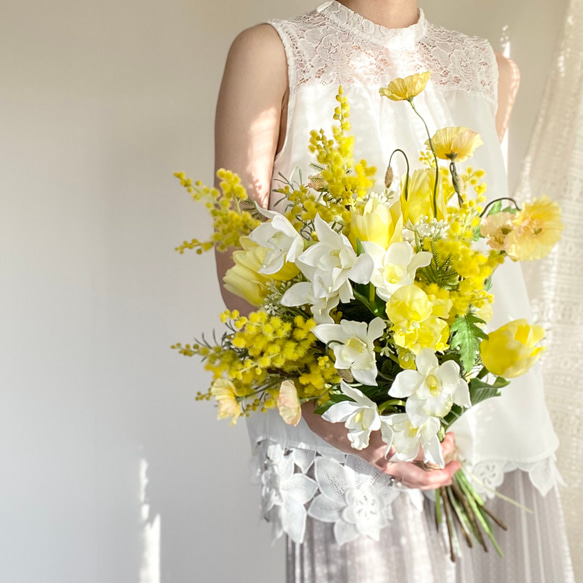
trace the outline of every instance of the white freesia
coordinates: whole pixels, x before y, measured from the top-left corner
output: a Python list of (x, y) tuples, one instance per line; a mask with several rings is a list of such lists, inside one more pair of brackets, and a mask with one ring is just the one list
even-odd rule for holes
[(445, 466), (440, 444), (437, 434), (440, 427), (440, 423), (438, 419), (434, 417), (426, 418), (424, 422), (419, 426), (415, 426), (405, 412), (388, 416), (386, 419), (387, 424), (392, 428), (392, 444), (396, 451), (395, 455), (391, 457), (391, 460), (405, 461), (410, 461), (416, 458), (421, 447), (427, 461), (437, 465), (442, 468)]
[[(320, 216), (316, 215), (314, 222), (318, 242), (311, 246), (298, 257), (295, 262), (306, 278), (311, 284), (311, 289), (306, 287), (304, 282), (296, 284), (287, 290), (281, 300), (283, 306), (294, 306), (318, 303), (317, 300), (325, 300), (320, 302), (319, 311), (325, 314), (330, 312), (329, 304), (341, 302), (347, 303), (354, 298), (353, 290), (350, 281), (365, 284), (369, 282), (374, 265), (371, 257), (366, 254), (357, 256), (350, 242), (347, 237), (334, 231)], [(330, 319), (318, 320), (317, 315), (313, 312), (317, 324)]]
[(340, 324), (322, 324), (315, 327), (313, 332), (317, 338), (326, 344), (330, 344), (335, 356), (335, 368), (339, 370), (346, 369), (350, 370), (355, 380), (366, 385), (377, 385), (376, 377), (378, 373), (374, 348), (374, 341), (382, 335), (386, 325), (384, 320), (377, 317), (369, 323), (347, 320), (341, 320)]
[(371, 278), (371, 283), (375, 286), (378, 296), (387, 301), (395, 291), (404, 286), (412, 284), (415, 279), (417, 269), (429, 265), (432, 258), (432, 253), (423, 251), (416, 254), (409, 242), (396, 242), (390, 245), (386, 251), (379, 245), (373, 242), (363, 241), (362, 244), (366, 252), (374, 260), (374, 268)]
[(407, 398), (406, 411), (411, 421), (415, 426), (419, 426), (429, 417), (445, 417), (454, 403), (464, 407), (470, 407), (471, 403), (468, 385), (466, 381), (461, 377), (459, 364), (451, 360), (439, 365), (435, 352), (428, 348), (424, 348), (416, 358), (416, 370), (403, 370), (396, 377), (389, 391), (389, 395), (396, 398)]
[(249, 238), (258, 245), (268, 250), (259, 273), (270, 275), (279, 271), (286, 261), (293, 263), (304, 250), (304, 240), (285, 216), (278, 212), (264, 209), (258, 207), (259, 211), (270, 220), (261, 224), (250, 233)]
[(324, 419), (332, 423), (343, 422), (348, 430), (348, 438), (353, 448), (358, 450), (362, 450), (368, 446), (371, 432), (381, 428), (381, 420), (375, 403), (367, 397), (359, 390), (350, 386), (341, 380), (341, 392), (352, 399), (352, 401), (342, 401), (333, 405), (322, 415)]

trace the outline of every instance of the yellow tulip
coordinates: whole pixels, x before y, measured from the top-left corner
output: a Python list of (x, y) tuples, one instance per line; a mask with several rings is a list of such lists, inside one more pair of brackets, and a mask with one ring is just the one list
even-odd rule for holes
[(380, 94), (394, 101), (401, 101), (408, 100), (410, 101), (425, 89), (431, 75), (430, 71), (411, 75), (404, 78), (398, 78), (391, 81), (387, 87), (378, 89)]
[(211, 387), (211, 393), (218, 402), (218, 420), (231, 417), (231, 425), (234, 425), (241, 414), (241, 407), (236, 398), (236, 389), (232, 382), (226, 379), (220, 379), (215, 380)]
[(525, 203), (523, 209), (516, 214), (512, 220), (513, 229), (508, 233), (505, 243), (505, 250), (513, 260), (533, 260), (542, 258), (549, 254), (560, 238), (564, 226), (561, 221), (561, 211), (559, 206), (545, 195), (541, 198)]
[(356, 240), (367, 241), (374, 242), (386, 250), (392, 242), (402, 241), (402, 218), (399, 203), (393, 203), (390, 207), (375, 196), (371, 196), (365, 205), (359, 209), (353, 208), (351, 213), (349, 239), (356, 249)]
[(287, 281), (293, 278), (299, 271), (295, 264), (287, 263), (276, 273), (268, 276), (259, 273), (268, 249), (259, 246), (247, 237), (241, 237), (240, 242), (243, 249), (234, 252), (232, 256), (235, 263), (226, 273), (223, 279), (225, 289), (244, 299), (253, 306), (260, 306), (269, 292), (268, 285), (271, 280)]
[(529, 325), (525, 319), (519, 319), (508, 323), (493, 332), (489, 333), (489, 339), (481, 342), (480, 351), (483, 364), (491, 373), (507, 378), (515, 378), (527, 372), (538, 360), (545, 348), (536, 345), (544, 336), (544, 331), (542, 327)]
[(301, 406), (296, 386), (292, 380), (285, 380), (280, 385), (277, 403), (279, 412), (286, 424), (297, 426), (301, 418)]
[[(435, 181), (435, 171), (432, 169), (418, 169), (410, 176), (408, 184), (408, 195), (405, 199), (405, 179), (402, 180), (401, 201), (401, 206), (403, 217), (403, 222), (406, 224), (409, 219), (414, 224), (419, 222), (423, 217), (434, 218), (433, 197)], [(443, 193), (438, 184), (437, 201), (437, 220), (443, 220), (447, 213)]]
[[(472, 156), (476, 148), (483, 144), (480, 134), (470, 129), (463, 127), (448, 127), (437, 130), (431, 140), (437, 158), (460, 162)], [(428, 139), (425, 144), (430, 147)]]

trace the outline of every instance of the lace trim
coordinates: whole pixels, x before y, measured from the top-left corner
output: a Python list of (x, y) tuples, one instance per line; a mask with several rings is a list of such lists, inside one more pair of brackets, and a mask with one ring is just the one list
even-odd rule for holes
[[(313, 450), (294, 448), (284, 448), (278, 444), (265, 440), (258, 444), (251, 461), (252, 481), (261, 486), (261, 513), (263, 518), (272, 525), (274, 540), (285, 534), (294, 542), (303, 543), (307, 517), (333, 524), (335, 540), (339, 546), (365, 535), (378, 542), (381, 530), (387, 526), (392, 517), (392, 505), (398, 497), (400, 503), (410, 502), (422, 513), (425, 497), (431, 498), (432, 494), (391, 485), (390, 478), (357, 456), (340, 453), (323, 455)], [(505, 473), (517, 469), (527, 471), (534, 486), (545, 496), (557, 482), (562, 483), (562, 479), (556, 468), (554, 456), (531, 464), (520, 464), (502, 461), (487, 461), (469, 467), (476, 489), (487, 497), (493, 497), (493, 491), (503, 483)]]
[[(494, 52), (489, 42), (485, 39), (446, 29), (427, 22), (421, 10), (419, 23), (405, 29), (388, 29), (375, 24), (350, 11), (353, 17), (339, 22), (339, 9), (348, 10), (341, 4), (334, 2), (301, 16), (288, 20), (275, 20), (269, 21), (281, 37), (287, 54), (290, 84), (290, 97), (303, 85), (358, 84), (377, 87), (387, 83), (393, 78), (427, 70), (432, 70), (431, 85), (439, 89), (454, 89), (481, 95), (496, 105), (497, 99), (498, 69)], [(414, 42), (403, 44), (403, 38), (414, 34)]]

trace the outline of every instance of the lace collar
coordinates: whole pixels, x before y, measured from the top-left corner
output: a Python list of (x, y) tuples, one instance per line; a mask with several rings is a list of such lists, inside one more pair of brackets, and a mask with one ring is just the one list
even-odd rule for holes
[(402, 28), (390, 28), (374, 23), (335, 0), (331, 0), (319, 6), (316, 10), (324, 15), (340, 27), (377, 44), (392, 48), (414, 48), (416, 43), (425, 34), (428, 24), (422, 8), (418, 9), (418, 22), (410, 26)]

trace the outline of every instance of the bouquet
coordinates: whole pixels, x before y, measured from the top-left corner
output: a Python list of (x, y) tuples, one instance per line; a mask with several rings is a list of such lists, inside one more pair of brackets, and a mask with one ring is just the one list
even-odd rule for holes
[[(467, 166), (458, 172), (458, 164), (470, 158), (482, 142), (479, 134), (465, 127), (445, 127), (432, 134), (415, 105), (415, 97), (426, 88), (430, 72), (397, 79), (379, 90), (382, 97), (406, 103), (425, 125), (428, 137), (419, 156), (420, 168), (411, 170), (407, 153), (397, 148), (389, 158), (382, 189), (375, 187), (376, 168), (354, 158), (354, 137), (350, 135), (349, 104), (340, 86), (331, 137), (322, 130), (311, 132), (309, 147), (314, 156), (313, 173), (306, 182), (281, 178), (279, 209), (266, 210), (253, 204), (235, 173), (219, 170), (220, 189), (210, 188), (175, 174), (194, 199), (205, 203), (213, 218), (214, 232), (209, 241), (185, 241), (177, 251), (233, 250), (234, 265), (224, 276), (224, 287), (257, 308), (246, 316), (227, 309), (220, 318), (228, 330), (218, 339), (171, 347), (188, 356), (201, 356), (214, 377), (211, 387), (196, 398), (217, 400), (219, 419), (230, 418), (234, 424), (241, 415), (277, 408), (286, 423), (296, 425), (301, 419), (301, 403), (316, 401), (316, 412), (331, 422), (345, 424), (352, 447), (358, 451), (368, 446), (371, 432), (380, 430), (387, 451), (395, 451), (392, 460), (414, 460), (422, 449), (427, 464), (444, 467), (440, 443), (449, 427), (470, 408), (498, 395), (511, 379), (525, 373), (541, 357), (543, 329), (524, 320), (511, 321), (487, 335), (483, 328), (492, 316), (491, 282), (497, 267), (506, 260), (533, 260), (547, 255), (561, 235), (560, 208), (545, 196), (519, 207), (512, 198), (497, 199), (486, 204), (484, 171)], [(494, 535), (494, 523), (506, 527), (488, 510), (462, 468), (454, 476), (452, 485), (435, 491), (435, 521), (446, 522), (452, 561), (455, 557), (460, 533), (470, 547), (476, 541), (487, 551), (487, 538), (502, 555)], [(403, 157), (408, 171), (398, 178), (392, 168), (394, 156)]]

